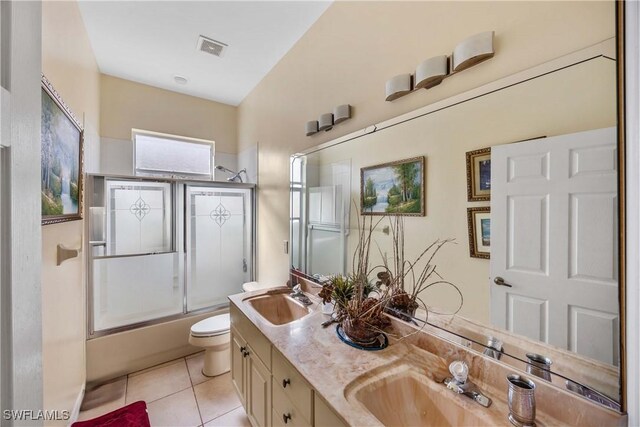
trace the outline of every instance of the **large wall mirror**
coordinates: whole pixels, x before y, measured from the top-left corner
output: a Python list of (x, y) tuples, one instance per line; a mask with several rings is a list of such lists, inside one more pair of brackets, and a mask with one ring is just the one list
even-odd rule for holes
[[(427, 322), (467, 345), (611, 408), (620, 410), (620, 332), (618, 231), (619, 227), (616, 49), (614, 38), (593, 47), (417, 111), (291, 157), (291, 264), (295, 270), (317, 278), (349, 272), (357, 234), (362, 190), (376, 195), (372, 202), (382, 211), (388, 210), (396, 183), (380, 178), (373, 193), (361, 180), (361, 168), (424, 156), (424, 216), (404, 216), (405, 252), (417, 254), (435, 239), (455, 239), (455, 243), (444, 246), (436, 260), (440, 274), (458, 287), (464, 298), (461, 310), (453, 317), (461, 299), (455, 290), (447, 286), (429, 288), (420, 296), (430, 309), (445, 314), (428, 314)], [(392, 239), (388, 231), (389, 217), (374, 232), (377, 262), (392, 251)], [(467, 187), (470, 179), (476, 185), (486, 200), (470, 201)], [(483, 148), (476, 163), (471, 154)], [(473, 171), (468, 177), (468, 157)]]

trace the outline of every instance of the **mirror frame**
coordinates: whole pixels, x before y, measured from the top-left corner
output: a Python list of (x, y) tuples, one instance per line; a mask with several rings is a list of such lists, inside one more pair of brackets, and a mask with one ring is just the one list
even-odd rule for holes
[[(625, 135), (625, 38), (625, 1), (615, 1), (616, 36), (594, 45), (527, 69), (433, 103), (393, 118), (377, 123), (298, 153), (292, 154), (291, 159), (308, 155), (327, 148), (354, 140), (367, 135), (456, 105), (527, 81), (600, 56), (607, 57), (616, 60), (616, 84), (618, 171), (618, 195), (619, 199), (618, 214), (618, 243), (619, 257), (618, 261), (619, 289), (618, 293), (620, 324), (620, 364), (619, 379), (620, 413), (626, 413), (628, 406), (626, 389), (627, 383), (626, 375), (627, 367), (626, 342), (626, 242), (626, 203), (625, 192), (626, 188), (625, 149), (626, 144)], [(505, 353), (509, 357), (524, 363), (528, 363), (516, 356)], [(291, 274), (302, 274), (308, 279), (312, 279), (303, 272), (297, 270)], [(468, 338), (462, 337), (468, 340), (487, 348), (484, 344)], [(455, 331), (441, 330), (463, 337)], [(551, 372), (560, 376), (564, 374)]]

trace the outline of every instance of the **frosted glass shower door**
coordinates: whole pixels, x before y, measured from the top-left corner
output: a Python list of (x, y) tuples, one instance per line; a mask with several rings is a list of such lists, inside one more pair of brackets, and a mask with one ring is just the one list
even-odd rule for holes
[(186, 216), (187, 220), (187, 312), (220, 304), (226, 303), (228, 296), (242, 291), (242, 284), (252, 278), (252, 217), (252, 190), (244, 188), (224, 188), (188, 186), (186, 190), (187, 206)]
[(100, 230), (105, 229), (104, 240), (93, 246), (91, 279), (93, 331), (102, 331), (183, 313), (183, 256), (175, 250), (173, 185), (165, 182), (147, 182), (106, 179), (104, 185), (104, 208), (95, 207), (94, 211), (104, 210), (104, 215), (93, 215), (91, 227)]

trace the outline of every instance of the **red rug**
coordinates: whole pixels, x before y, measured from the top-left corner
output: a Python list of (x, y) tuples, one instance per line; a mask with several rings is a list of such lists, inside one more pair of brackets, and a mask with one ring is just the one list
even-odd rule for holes
[(93, 419), (74, 423), (70, 427), (151, 427), (147, 412), (147, 407), (145, 401), (138, 401), (109, 413)]

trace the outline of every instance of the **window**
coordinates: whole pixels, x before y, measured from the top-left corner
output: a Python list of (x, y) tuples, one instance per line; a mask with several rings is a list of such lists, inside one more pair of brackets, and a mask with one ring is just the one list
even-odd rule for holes
[(213, 173), (214, 141), (204, 140), (150, 132), (134, 129), (133, 134), (134, 156), (134, 170), (136, 176), (154, 176), (209, 179), (213, 179)]

